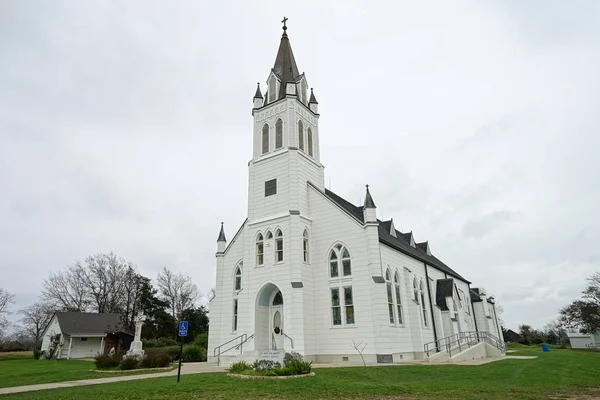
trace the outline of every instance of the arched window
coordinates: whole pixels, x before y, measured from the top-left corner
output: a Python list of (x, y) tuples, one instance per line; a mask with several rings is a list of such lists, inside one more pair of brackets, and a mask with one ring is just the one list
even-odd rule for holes
[(273, 306), (280, 305), (284, 304), (283, 303), (283, 299), (281, 291), (278, 291), (274, 297), (272, 303)]
[(266, 123), (263, 127), (262, 132), (262, 154), (265, 154), (269, 152), (269, 127)]
[(387, 295), (389, 316), (390, 324), (395, 324), (394, 311), (394, 307), (393, 296), (391, 278), (390, 271), (388, 268), (385, 275), (386, 285)]
[(281, 230), (277, 230), (275, 236), (275, 258), (276, 262), (282, 262), (283, 260), (283, 249), (284, 251), (283, 244), (283, 236)]
[(344, 277), (351, 276), (351, 259), (350, 254), (346, 247), (338, 244), (331, 250), (329, 261), (330, 259), (330, 277), (335, 278), (339, 277), (341, 268), (342, 274)]
[(416, 303), (419, 304), (418, 284), (416, 276), (413, 280), (413, 298)]
[(308, 154), (311, 156), (313, 156), (313, 137), (311, 128), (309, 127), (307, 130), (307, 137), (308, 145), (307, 143), (308, 150)]
[(394, 278), (395, 296), (396, 302), (397, 314), (398, 324), (402, 324), (403, 322), (402, 304), (400, 288), (400, 276), (398, 271), (396, 271)]
[(307, 230), (306, 229), (303, 233), (303, 245), (302, 243), (303, 251), (303, 261), (306, 263), (310, 262), (309, 261), (309, 238)]
[(242, 279), (241, 268), (242, 267), (238, 266), (235, 271), (235, 290), (241, 290), (242, 286)]
[(282, 147), (283, 147), (283, 123), (281, 119), (277, 119), (275, 127), (276, 127), (276, 139), (275, 148), (278, 149)]
[(304, 134), (303, 125), (302, 121), (299, 121), (298, 124), (298, 131), (299, 149), (303, 151), (304, 151)]
[(238, 323), (238, 300), (236, 297), (233, 301), (233, 313), (232, 328), (233, 332), (237, 331)]
[(269, 231), (268, 230), (265, 236), (267, 241), (268, 240), (269, 240), (273, 238), (273, 236), (271, 232)]
[(423, 281), (421, 279), (420, 283), (420, 287), (421, 305), (423, 317), (423, 323), (426, 328), (428, 325), (427, 313), (427, 309), (425, 300), (424, 287)]
[(260, 265), (259, 266), (264, 264), (264, 243), (262, 234), (259, 233), (257, 237), (256, 244), (256, 249), (257, 265)]

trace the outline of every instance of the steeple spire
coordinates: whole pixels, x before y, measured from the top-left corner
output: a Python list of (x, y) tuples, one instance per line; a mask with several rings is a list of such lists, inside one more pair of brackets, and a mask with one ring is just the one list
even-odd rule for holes
[(226, 240), (224, 232), (223, 222), (221, 222), (221, 227), (217, 242), (226, 242)]
[(254, 99), (260, 98), (261, 100), (263, 97), (263, 96), (260, 89), (260, 82), (257, 83), (257, 88), (254, 97)]
[(287, 83), (296, 83), (298, 77), (300, 76), (288, 37), (286, 22), (288, 19), (284, 17), (283, 21), (283, 32), (279, 48), (273, 69), (273, 72), (277, 75), (281, 82), (280, 89), (276, 99), (285, 98)]
[(314, 94), (313, 89), (312, 87), (311, 89), (311, 94), (309, 102), (309, 104), (311, 103), (318, 104), (318, 102)]
[(369, 189), (369, 185), (367, 183), (366, 188), (366, 195), (363, 209), (372, 208), (376, 208), (376, 207), (370, 193)]

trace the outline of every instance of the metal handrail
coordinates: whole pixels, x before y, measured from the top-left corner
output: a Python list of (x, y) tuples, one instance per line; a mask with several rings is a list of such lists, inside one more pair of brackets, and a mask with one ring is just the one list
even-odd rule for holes
[[(217, 365), (220, 366), (220, 355), (230, 350), (235, 349), (240, 349), (240, 353), (242, 353), (243, 347), (242, 349), (243, 344), (254, 337), (254, 334), (248, 337), (247, 334), (242, 334), (222, 344), (214, 349), (213, 354), (214, 357), (217, 357)], [(233, 345), (224, 350), (221, 350), (222, 347), (231, 343), (238, 340), (240, 338), (240, 342)]]
[(462, 332), (428, 343), (424, 345), (424, 351), (429, 359), (431, 351), (435, 354), (445, 351), (449, 354), (458, 347), (459, 352), (462, 352), (463, 346), (470, 348), (471, 346), (481, 342), (485, 342), (497, 348), (502, 351), (505, 351), (505, 345), (500, 340), (490, 333), (486, 331), (481, 332)]
[(286, 334), (282, 332), (282, 335), (290, 340), (291, 344), (291, 348), (294, 349), (293, 339), (289, 336)]

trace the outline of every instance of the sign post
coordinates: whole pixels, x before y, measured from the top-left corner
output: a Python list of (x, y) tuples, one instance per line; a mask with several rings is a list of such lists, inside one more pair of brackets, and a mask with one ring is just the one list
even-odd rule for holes
[(180, 321), (179, 324), (180, 349), (179, 360), (178, 372), (177, 377), (177, 382), (180, 382), (180, 376), (182, 359), (183, 347), (184, 337), (188, 336), (187, 335), (188, 329), (188, 322), (186, 321)]

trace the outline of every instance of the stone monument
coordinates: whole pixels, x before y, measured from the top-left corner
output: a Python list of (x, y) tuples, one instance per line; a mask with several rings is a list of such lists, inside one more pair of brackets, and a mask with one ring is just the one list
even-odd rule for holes
[(127, 352), (127, 357), (136, 356), (143, 356), (144, 352), (142, 348), (141, 335), (141, 331), (143, 323), (146, 319), (146, 316), (141, 312), (134, 318), (135, 326), (135, 332), (134, 341), (131, 343), (130, 348)]

